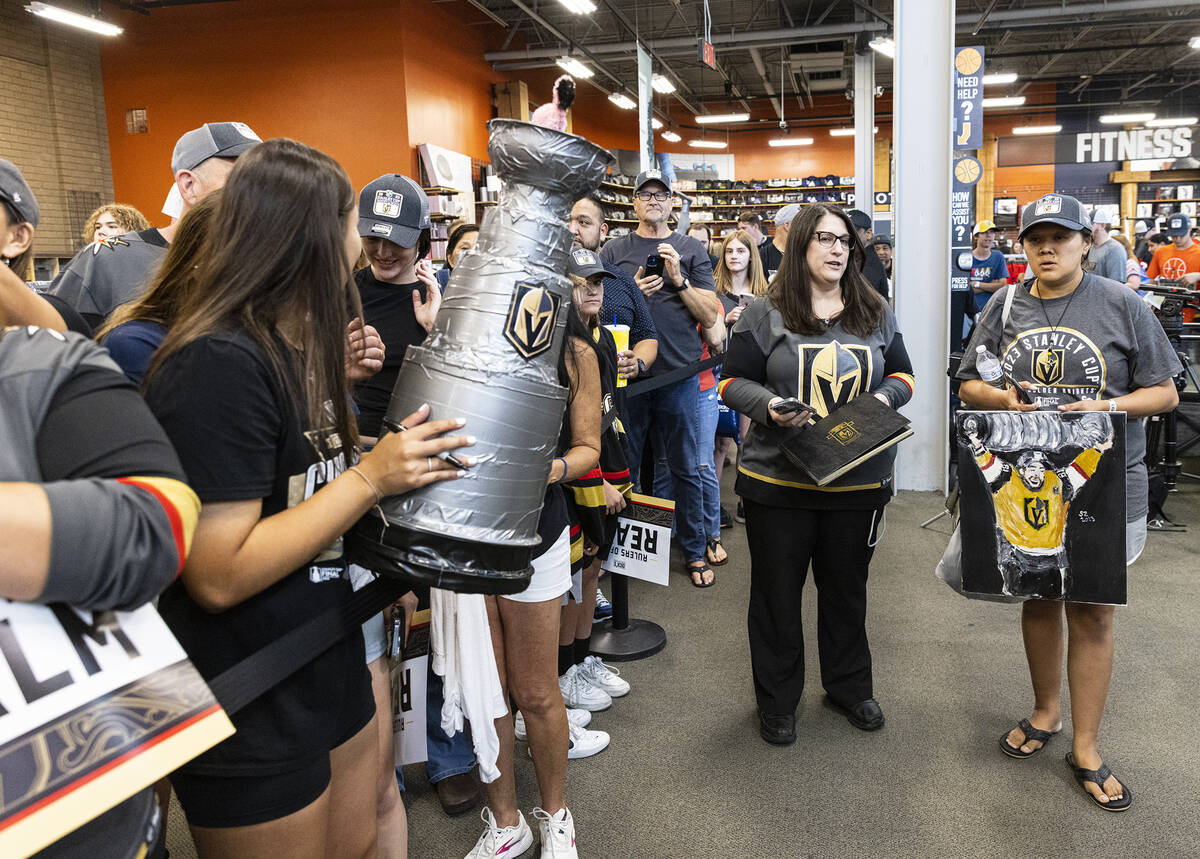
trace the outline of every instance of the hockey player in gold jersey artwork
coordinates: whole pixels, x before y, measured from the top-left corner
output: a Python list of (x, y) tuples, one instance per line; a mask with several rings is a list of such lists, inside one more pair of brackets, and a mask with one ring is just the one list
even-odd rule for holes
[(1125, 497), (1124, 414), (1087, 412), (963, 412), (957, 415), (964, 591), (983, 594), (1117, 604), (1125, 604)]

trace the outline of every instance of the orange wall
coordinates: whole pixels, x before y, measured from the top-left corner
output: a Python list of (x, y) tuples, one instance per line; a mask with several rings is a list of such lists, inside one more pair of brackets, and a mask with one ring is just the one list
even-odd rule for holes
[[(491, 116), (490, 83), (504, 79), (482, 60), (486, 27), (462, 27), (460, 4), (413, 2), (371, 5), (358, 0), (256, 0), (155, 9), (150, 16), (112, 12), (126, 33), (104, 45), (102, 64), (116, 198), (139, 207), (155, 221), (171, 181), (169, 164), (174, 142), (182, 133), (207, 121), (236, 120), (248, 123), (261, 137), (289, 136), (315, 146), (339, 160), (357, 188), (384, 172), (416, 172), (415, 144), (432, 142), (486, 159), (486, 120)], [(125, 110), (147, 107), (149, 134), (126, 135)], [(453, 30), (453, 41), (431, 36)]]

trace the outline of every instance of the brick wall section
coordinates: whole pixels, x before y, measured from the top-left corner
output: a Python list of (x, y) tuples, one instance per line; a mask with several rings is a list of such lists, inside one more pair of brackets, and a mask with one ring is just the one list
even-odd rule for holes
[(70, 257), (83, 243), (69, 222), (67, 200), (69, 190), (96, 192), (104, 201), (112, 200), (112, 177), (98, 45), (99, 36), (72, 32), (68, 27), (42, 21), (24, 10), (22, 0), (0, 0), (0, 78), (4, 83), (0, 104), (0, 155), (14, 162), (23, 172), (38, 200), (42, 216), (34, 243), (37, 257)]

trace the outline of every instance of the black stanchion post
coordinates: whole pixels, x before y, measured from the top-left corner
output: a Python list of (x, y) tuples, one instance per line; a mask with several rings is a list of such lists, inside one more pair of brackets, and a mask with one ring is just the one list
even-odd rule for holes
[(650, 656), (662, 650), (666, 643), (665, 629), (653, 622), (629, 617), (628, 580), (625, 576), (611, 573), (613, 614), (612, 618), (594, 626), (591, 639), (591, 652), (611, 661), (630, 661)]

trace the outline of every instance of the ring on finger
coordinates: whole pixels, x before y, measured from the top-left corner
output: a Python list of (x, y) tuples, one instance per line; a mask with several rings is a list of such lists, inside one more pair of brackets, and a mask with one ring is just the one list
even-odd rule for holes
[(433, 470), (432, 461), (432, 457), (427, 457), (427, 472), (431, 472)]

